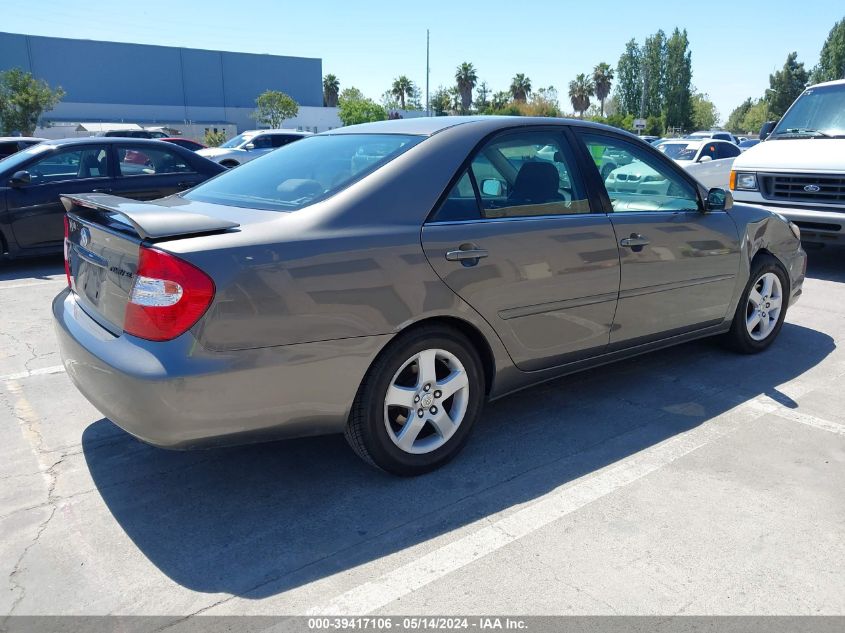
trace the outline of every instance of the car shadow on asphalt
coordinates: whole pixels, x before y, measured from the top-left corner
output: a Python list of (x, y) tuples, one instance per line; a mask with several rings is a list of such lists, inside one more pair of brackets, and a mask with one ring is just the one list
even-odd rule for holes
[(53, 276), (64, 274), (63, 255), (58, 255), (35, 258), (0, 261), (0, 281), (8, 281), (22, 279), (32, 279), (45, 280)]
[(827, 245), (822, 248), (807, 248), (808, 264), (807, 277), (810, 278), (836, 282), (845, 282), (845, 247)]
[(194, 591), (228, 593), (252, 599), (271, 596), (411, 547), (537, 498), (558, 487), (690, 429), (761, 393), (788, 403), (777, 387), (818, 365), (836, 346), (828, 335), (787, 322), (776, 344), (761, 356), (736, 355), (709, 341), (696, 342), (550, 382), (488, 404), (468, 446), (454, 461), (438, 471), (413, 479), (396, 478), (372, 469), (357, 459), (339, 435), (208, 451), (173, 452), (150, 447), (130, 437), (105, 419), (92, 423), (83, 433), (83, 451), (98, 491), (117, 522), (146, 557), (172, 580)]

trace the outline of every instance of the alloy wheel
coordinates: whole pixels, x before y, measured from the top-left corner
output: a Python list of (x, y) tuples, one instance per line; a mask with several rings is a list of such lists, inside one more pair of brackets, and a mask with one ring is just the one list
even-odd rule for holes
[(746, 308), (746, 328), (750, 337), (756, 341), (763, 341), (770, 335), (777, 325), (783, 305), (782, 286), (780, 279), (775, 273), (767, 272), (759, 277), (750, 290)]

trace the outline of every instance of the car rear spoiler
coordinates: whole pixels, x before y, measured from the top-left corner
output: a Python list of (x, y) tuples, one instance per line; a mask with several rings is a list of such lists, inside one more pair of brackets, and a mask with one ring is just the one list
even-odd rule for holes
[(74, 206), (115, 213), (125, 217), (142, 239), (157, 239), (203, 233), (215, 232), (238, 227), (238, 223), (155, 203), (138, 201), (106, 194), (83, 194), (81, 195), (61, 195), (60, 198), (66, 210), (70, 213)]

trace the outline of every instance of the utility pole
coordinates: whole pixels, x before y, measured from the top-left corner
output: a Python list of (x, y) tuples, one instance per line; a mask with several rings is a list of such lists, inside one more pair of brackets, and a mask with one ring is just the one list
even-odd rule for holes
[(431, 113), (429, 97), (429, 87), (430, 65), (430, 58), (429, 54), (430, 46), (430, 40), (429, 29), (427, 29), (426, 34), (426, 116), (430, 117)]

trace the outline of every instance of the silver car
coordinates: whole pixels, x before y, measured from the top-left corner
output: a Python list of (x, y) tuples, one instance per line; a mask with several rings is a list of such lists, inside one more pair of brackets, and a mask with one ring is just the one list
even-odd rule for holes
[(255, 159), (276, 149), (311, 135), (310, 132), (300, 131), (293, 129), (267, 129), (265, 130), (248, 130), (236, 136), (217, 147), (208, 147), (197, 150), (198, 154), (228, 168), (232, 168)]
[[(632, 135), (592, 123), (549, 119), (494, 117), (443, 117), (390, 121), (348, 127), (306, 138), (172, 197), (144, 203), (100, 194), (65, 196), (68, 288), (54, 299), (53, 309), (64, 365), (81, 392), (111, 420), (140, 439), (162, 447), (185, 448), (343, 431), (356, 452), (368, 462), (396, 474), (413, 475), (441, 466), (462, 448), (488, 401), (541, 381), (693, 339), (719, 335), (741, 352), (761, 352), (776, 339), (789, 305), (801, 295), (806, 263), (797, 227), (762, 209), (736, 205), (724, 190), (705, 190), (675, 163)], [(598, 167), (605, 152), (647, 165), (665, 187), (608, 193)]]

